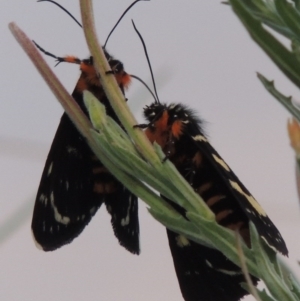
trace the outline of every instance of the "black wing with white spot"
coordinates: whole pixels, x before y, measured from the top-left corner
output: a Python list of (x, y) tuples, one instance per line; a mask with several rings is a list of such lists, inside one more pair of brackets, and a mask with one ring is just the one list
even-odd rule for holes
[[(217, 250), (206, 247), (189, 240), (178, 234), (167, 229), (169, 244), (173, 259), (175, 269), (182, 294), (185, 301), (237, 301), (248, 293), (239, 284), (245, 282), (244, 276), (240, 268), (227, 259), (222, 253)], [(254, 284), (258, 283), (258, 279), (251, 277)]]
[[(111, 216), (111, 220), (114, 232), (121, 245), (134, 254), (139, 254), (139, 230), (137, 197), (130, 192), (119, 182), (107, 170), (92, 152), (84, 139), (79, 133), (66, 114), (63, 114), (49, 153), (42, 176), (36, 199), (32, 222), (32, 229), (35, 240), (38, 246), (45, 251), (52, 251), (70, 242), (81, 233), (104, 201)], [(82, 108), (82, 94), (73, 92), (73, 96)]]
[(216, 180), (223, 182), (226, 186), (228, 197), (232, 198), (244, 213), (250, 221), (254, 223), (259, 234), (266, 242), (270, 247), (284, 255), (289, 254), (285, 243), (279, 231), (267, 215), (264, 210), (239, 179), (208, 141), (200, 132), (195, 132), (192, 139), (196, 144), (204, 158), (210, 163), (211, 172), (214, 172)]
[[(166, 156), (176, 167), (179, 172), (188, 182), (197, 194), (199, 194), (215, 215), (216, 222), (220, 225), (239, 233), (247, 246), (251, 247), (249, 220), (254, 223), (260, 235), (275, 249), (283, 254), (287, 254), (287, 248), (278, 230), (240, 181), (210, 144), (204, 134), (202, 127), (203, 122), (195, 115), (193, 111), (180, 104), (165, 105), (158, 102), (144, 108), (144, 114), (149, 123), (141, 126), (146, 129), (146, 134), (150, 141), (158, 143), (162, 148)], [(237, 301), (249, 293), (240, 286), (245, 281), (244, 276), (240, 268), (223, 255), (220, 251), (201, 245), (189, 240), (184, 236), (167, 229), (169, 244), (177, 276), (183, 297), (185, 301)], [(186, 219), (185, 209), (170, 200), (165, 200)], [(257, 285), (258, 279), (251, 275), (253, 283)]]

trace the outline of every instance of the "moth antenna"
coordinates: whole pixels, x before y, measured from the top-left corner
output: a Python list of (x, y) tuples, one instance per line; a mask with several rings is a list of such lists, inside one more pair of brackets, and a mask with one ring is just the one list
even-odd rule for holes
[(159, 102), (156, 97), (155, 95), (146, 83), (140, 78), (134, 75), (130, 74), (131, 77), (134, 78), (142, 83), (148, 90), (154, 99), (155, 101), (155, 103), (159, 103)]
[[(38, 49), (46, 55), (56, 59), (57, 63), (56, 63), (55, 67), (62, 62), (66, 62), (68, 61), (67, 59), (63, 57), (59, 57), (49, 52), (44, 49), (33, 40), (32, 41)], [(79, 64), (81, 64), (82, 61), (80, 59), (76, 58), (75, 57), (73, 61), (72, 59), (72, 63)]]
[(143, 47), (146, 57), (150, 71), (152, 80), (155, 93), (156, 97), (156, 103), (160, 103), (157, 91), (156, 86), (152, 69), (150, 61), (147, 50), (146, 45), (143, 38), (142, 37), (140, 33), (137, 29), (133, 20), (132, 19), (132, 23), (134, 28), (140, 39), (142, 43)]
[(33, 40), (32, 41), (38, 49), (46, 55), (56, 59), (57, 59), (59, 58), (55, 55), (47, 51), (40, 46)]
[(110, 32), (104, 44), (103, 48), (105, 49), (107, 43), (111, 35), (122, 19), (125, 15), (137, 2), (144, 1), (151, 1), (149, 0), (137, 0), (135, 1), (131, 4), (129, 6), (123, 13), (114, 26)]
[(66, 9), (63, 6), (56, 2), (52, 0), (39, 0), (36, 2), (48, 2), (52, 3), (56, 5), (69, 15), (82, 29), (82, 26), (80, 22)]

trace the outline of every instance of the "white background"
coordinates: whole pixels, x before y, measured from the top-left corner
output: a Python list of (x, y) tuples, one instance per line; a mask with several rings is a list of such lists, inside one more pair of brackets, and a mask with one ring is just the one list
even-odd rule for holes
[[(164, 228), (152, 219), (141, 202), (140, 207), (141, 241), (141, 256), (133, 256), (120, 247), (113, 235), (106, 210), (102, 207), (85, 231), (71, 244), (51, 253), (44, 253), (36, 249), (31, 238), (30, 229), (31, 211), (47, 154), (62, 113), (62, 109), (33, 66), (7, 29), (8, 22), (14, 21), (33, 39), (46, 49), (60, 56), (72, 54), (84, 59), (89, 55), (81, 30), (66, 14), (50, 3), (38, 3), (33, 0), (2, 0), (0, 12), (1, 68), (0, 127), (0, 300), (20, 301), (87, 300), (115, 301), (182, 300), (169, 251)], [(300, 259), (299, 226), (300, 220), (294, 173), (294, 156), (287, 137), (286, 124), (289, 115), (267, 92), (256, 77), (257, 70), (274, 81), (283, 93), (299, 99), (297, 88), (290, 83), (251, 39), (229, 6), (223, 5), (218, 1), (153, 0), (137, 4), (127, 15), (110, 39), (107, 48), (110, 53), (123, 62), (127, 71), (148, 80), (149, 72), (140, 41), (132, 27), (130, 19), (134, 19), (147, 44), (152, 64), (157, 80), (162, 79), (158, 86), (160, 100), (167, 102), (181, 102), (194, 108), (207, 122), (206, 128), (214, 146), (266, 210), (283, 235), (290, 250), (290, 263), (300, 275), (296, 260)], [(94, 7), (99, 39), (103, 42), (114, 24), (131, 0), (104, 0), (94, 2)], [(71, 93), (79, 76), (78, 65), (62, 64), (53, 69)], [(149, 97), (136, 97), (142, 86), (135, 82), (127, 93), (128, 101), (137, 117), (142, 122), (142, 107), (153, 100)], [(62, 4), (80, 19), (78, 0), (60, 0)], [(7, 238), (7, 228), (16, 230)], [(49, 64), (54, 67), (54, 60), (47, 57)]]

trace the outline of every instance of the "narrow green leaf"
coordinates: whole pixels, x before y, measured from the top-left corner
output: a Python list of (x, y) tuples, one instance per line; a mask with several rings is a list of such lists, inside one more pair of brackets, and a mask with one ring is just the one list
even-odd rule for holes
[[(205, 219), (201, 216), (192, 212), (188, 212), (187, 215), (188, 219), (192, 221), (198, 228), (204, 236), (209, 238), (216, 249), (220, 250), (223, 253), (232, 261), (236, 264), (240, 266), (240, 262), (236, 246), (236, 240), (234, 232), (219, 225), (214, 221), (209, 221)], [(243, 242), (241, 243), (246, 262), (248, 267), (251, 274), (258, 277), (259, 274), (257, 270), (256, 262), (253, 256), (252, 250), (250, 249)]]
[(300, 36), (300, 16), (299, 12), (295, 9), (293, 5), (284, 0), (276, 0), (274, 1), (278, 13), (284, 22), (288, 27), (295, 35), (295, 37), (299, 42)]
[(291, 47), (292, 51), (297, 59), (299, 62), (300, 60), (300, 42), (298, 40), (294, 39), (292, 39), (291, 43)]
[(262, 301), (277, 301), (274, 299), (270, 296), (268, 294), (265, 289), (261, 290), (263, 291), (257, 290), (257, 292)]
[(279, 92), (275, 87), (273, 81), (270, 81), (263, 76), (262, 74), (258, 73), (256, 74), (264, 86), (270, 93), (272, 95), (292, 114), (299, 122), (300, 120), (300, 113), (299, 109), (295, 107), (292, 101), (292, 97), (290, 96), (288, 97)]
[[(271, 294), (276, 300), (293, 301), (297, 301), (297, 299), (293, 293), (291, 292), (289, 288), (285, 283), (279, 276), (274, 266), (273, 262), (270, 261), (270, 257), (267, 256), (266, 249), (270, 254), (271, 249), (267, 247), (266, 242), (261, 239), (256, 230), (252, 222), (250, 222), (250, 230), (251, 236), (252, 248), (255, 254), (255, 259), (259, 268), (258, 271), (260, 275), (259, 278), (263, 279), (267, 287)], [(272, 261), (276, 260), (275, 256)]]
[(214, 246), (211, 242), (209, 238), (201, 232), (201, 230), (192, 223), (186, 219), (181, 216), (181, 215), (177, 217), (167, 216), (161, 212), (157, 211), (152, 208), (147, 209), (151, 215), (158, 221), (168, 228), (169, 229), (177, 233), (183, 234), (185, 236), (189, 239), (208, 247), (214, 248)]
[(290, 289), (298, 298), (300, 301), (300, 286), (299, 281), (293, 273), (293, 272), (289, 266), (286, 263), (284, 259), (278, 258), (278, 262), (280, 265), (281, 270), (283, 275), (282, 278), (285, 282), (290, 288)]
[[(181, 205), (183, 207), (188, 211), (191, 210), (199, 213), (209, 220), (215, 220), (215, 216), (206, 204), (187, 182), (180, 174), (174, 165), (168, 160), (164, 162), (162, 169), (157, 169), (157, 172), (164, 174), (173, 188), (180, 191), (180, 193), (183, 197)], [(160, 158), (165, 158), (165, 155), (157, 144), (154, 144), (154, 148), (157, 152)]]
[[(166, 197), (177, 202), (181, 206), (188, 210), (196, 208), (209, 218), (213, 219), (214, 215), (203, 201), (199, 200), (199, 197), (186, 182), (179, 173), (172, 163), (168, 160), (158, 166), (152, 167), (140, 158), (138, 154), (135, 150), (129, 138), (113, 119), (106, 115), (105, 107), (89, 92), (85, 92), (84, 97), (85, 103), (89, 112), (93, 125), (101, 131), (101, 135), (94, 132), (92, 134), (98, 145), (109, 159), (117, 166), (125, 172), (145, 182), (161, 193)], [(155, 148), (162, 161), (165, 156), (157, 144)], [(184, 184), (185, 189), (181, 189)]]
[(300, 87), (300, 64), (293, 53), (286, 48), (271, 34), (265, 29), (263, 27), (260, 21), (256, 20), (248, 11), (245, 7), (240, 0), (229, 0), (232, 6), (234, 11), (243, 23), (246, 28), (253, 39), (268, 55), (274, 62), (294, 84)]
[(288, 38), (294, 38), (294, 34), (293, 33), (286, 25), (282, 20), (278, 14), (274, 4), (273, 1), (251, 0), (242, 0), (244, 5), (252, 16), (264, 23), (274, 30)]
[(300, 0), (292, 0), (295, 4), (296, 9), (299, 11), (300, 11)]
[[(146, 185), (137, 179), (133, 176), (125, 172), (119, 168), (119, 165), (114, 164), (107, 155), (109, 152), (107, 141), (104, 138), (101, 142), (101, 148), (96, 148), (95, 153), (97, 156), (105, 166), (107, 168), (112, 172), (115, 177), (137, 196), (143, 200), (152, 208), (159, 212), (166, 214), (177, 216), (178, 214), (174, 209), (169, 206), (166, 202), (155, 193)], [(100, 138), (99, 134), (93, 131), (92, 136), (96, 135)], [(97, 138), (96, 140), (97, 144), (99, 141)]]

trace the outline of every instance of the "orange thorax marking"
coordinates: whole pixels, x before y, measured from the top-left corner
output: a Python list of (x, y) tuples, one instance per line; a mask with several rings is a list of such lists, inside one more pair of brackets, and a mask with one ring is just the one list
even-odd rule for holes
[(154, 124), (154, 128), (152, 128), (148, 127), (145, 132), (146, 135), (151, 142), (152, 143), (156, 142), (157, 143), (163, 148), (164, 148), (168, 141), (168, 121), (169, 115), (168, 117), (168, 112), (165, 110), (162, 115)]
[(183, 124), (181, 120), (176, 120), (172, 125), (171, 132), (172, 130), (172, 135), (177, 139), (181, 136), (183, 129)]
[[(100, 79), (93, 65), (87, 64), (83, 62), (80, 65), (80, 69), (82, 73), (78, 82), (76, 86), (76, 90), (79, 92), (83, 92), (85, 90), (89, 90), (90, 85), (91, 86), (95, 86), (101, 88), (102, 86)], [(126, 90), (131, 82), (131, 76), (124, 71), (120, 72), (122, 73), (115, 74), (116, 82), (117, 80), (118, 85), (123, 87)]]
[[(160, 145), (162, 149), (164, 149), (166, 145), (172, 137), (179, 139), (182, 134), (184, 125), (181, 120), (177, 120), (172, 123), (173, 124), (168, 124), (169, 120), (169, 114), (167, 110), (164, 110), (160, 118), (156, 121), (155, 120), (154, 126), (146, 129), (145, 133), (150, 141), (153, 143), (154, 141)], [(200, 162), (200, 157), (198, 158), (194, 158), (197, 159), (197, 163)]]
[(117, 83), (123, 87), (125, 89), (127, 89), (131, 82), (131, 76), (125, 72), (124, 71), (120, 74), (116, 74), (115, 76)]

